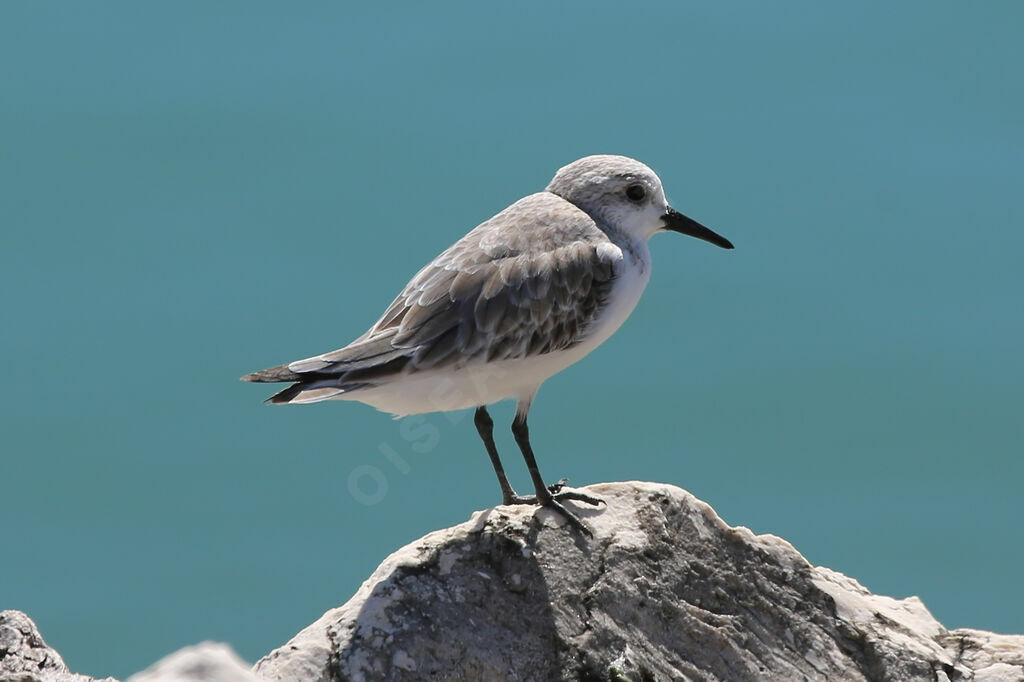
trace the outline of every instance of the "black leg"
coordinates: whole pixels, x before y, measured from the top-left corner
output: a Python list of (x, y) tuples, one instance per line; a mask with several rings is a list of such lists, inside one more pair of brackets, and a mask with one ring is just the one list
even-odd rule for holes
[(479, 406), (476, 410), (474, 417), (474, 422), (490, 458), (501, 488), (503, 499), (503, 504), (509, 505), (515, 503), (517, 496), (508, 480), (499, 456), (493, 437), (493, 422), (485, 406)]
[[(535, 495), (524, 496), (518, 495), (509, 483), (493, 438), (493, 421), (484, 405), (475, 409), (474, 422), (491, 460), (502, 491), (504, 505), (525, 504), (539, 504)], [(572, 492), (561, 493), (562, 489), (569, 480), (564, 478), (554, 484), (547, 486), (547, 490), (557, 498), (564, 495), (569, 499), (596, 500), (595, 498)]]
[(565, 517), (570, 524), (586, 535), (592, 536), (592, 533), (582, 521), (562, 505), (559, 500), (564, 499), (577, 500), (597, 505), (603, 501), (584, 494), (571, 491), (559, 492), (564, 484), (564, 480), (550, 487), (545, 485), (538, 468), (529, 438), (529, 431), (527, 421), (527, 410), (519, 410), (512, 425), (513, 434), (523, 456), (535, 487), (536, 502), (544, 506), (556, 509)]
[(529, 439), (529, 430), (526, 415), (517, 414), (512, 425), (512, 432), (521, 451), (534, 484), (538, 502), (544, 504), (552, 499), (551, 491), (548, 490), (541, 476)]

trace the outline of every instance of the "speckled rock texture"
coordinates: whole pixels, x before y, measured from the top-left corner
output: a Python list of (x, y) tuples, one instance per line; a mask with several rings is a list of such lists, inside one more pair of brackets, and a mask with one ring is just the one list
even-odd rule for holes
[[(12, 610), (0, 611), (0, 682), (91, 682), (94, 678), (70, 672), (59, 654), (45, 643), (35, 623), (24, 613)], [(117, 682), (112, 678), (105, 678), (105, 682)]]
[[(966, 629), (947, 631), (915, 596), (901, 600), (871, 594), (854, 580), (825, 568), (812, 566), (784, 539), (727, 526), (710, 507), (676, 486), (631, 482), (590, 486), (584, 490), (607, 501), (606, 507), (577, 509), (595, 535), (591, 539), (567, 528), (559, 515), (527, 506), (499, 507), (475, 514), (469, 522), (430, 534), (388, 557), (347, 603), (332, 610), (249, 669), (226, 647), (207, 644), (182, 650), (132, 678), (130, 682), (183, 682), (190, 680), (313, 682), (395, 680), (577, 681), (642, 682), (658, 680), (718, 681), (779, 680), (978, 682), (1024, 682), (1024, 638)], [(84, 682), (90, 678), (71, 675), (25, 615), (10, 611), (0, 614), (0, 682), (45, 680)]]

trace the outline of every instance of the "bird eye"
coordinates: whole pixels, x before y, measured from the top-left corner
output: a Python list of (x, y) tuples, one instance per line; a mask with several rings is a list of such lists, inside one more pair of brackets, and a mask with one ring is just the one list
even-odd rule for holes
[(626, 191), (626, 197), (633, 201), (640, 201), (644, 199), (646, 195), (646, 190), (641, 184), (635, 184), (629, 186)]

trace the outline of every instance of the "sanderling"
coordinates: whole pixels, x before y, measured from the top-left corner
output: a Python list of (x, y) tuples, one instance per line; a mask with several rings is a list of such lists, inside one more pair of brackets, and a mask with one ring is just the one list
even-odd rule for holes
[[(560, 169), (544, 191), (526, 196), (469, 232), (415, 275), (382, 316), (367, 332), (341, 349), (246, 375), (243, 380), (257, 382), (295, 382), (267, 400), (273, 403), (309, 403), (327, 400), (356, 400), (397, 416), (474, 408), (476, 426), (498, 478), (504, 504), (538, 504), (558, 510), (575, 528), (589, 534), (589, 530), (560, 500), (600, 504), (599, 499), (564, 488), (564, 480), (548, 487), (541, 476), (529, 441), (527, 416), (537, 391), (545, 380), (584, 357), (614, 333), (635, 307), (650, 277), (649, 237), (661, 231), (676, 231), (731, 250), (731, 242), (672, 208), (667, 201), (659, 177), (643, 163), (623, 156), (598, 155), (583, 158)], [(493, 424), (486, 405), (509, 398), (518, 400), (512, 431), (531, 475), (536, 495), (518, 495), (508, 481), (493, 439)]]

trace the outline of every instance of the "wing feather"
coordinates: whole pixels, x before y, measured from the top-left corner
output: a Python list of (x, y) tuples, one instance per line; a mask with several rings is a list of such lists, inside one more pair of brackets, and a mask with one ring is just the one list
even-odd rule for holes
[(417, 274), (369, 331), (347, 347), (287, 365), (290, 371), (310, 374), (310, 380), (334, 376), (341, 387), (357, 381), (360, 386), (386, 380), (397, 373), (466, 365), (470, 363), (527, 357), (567, 349), (581, 342), (607, 299), (621, 252), (586, 214), (553, 194), (541, 193), (525, 198), (472, 231)]

